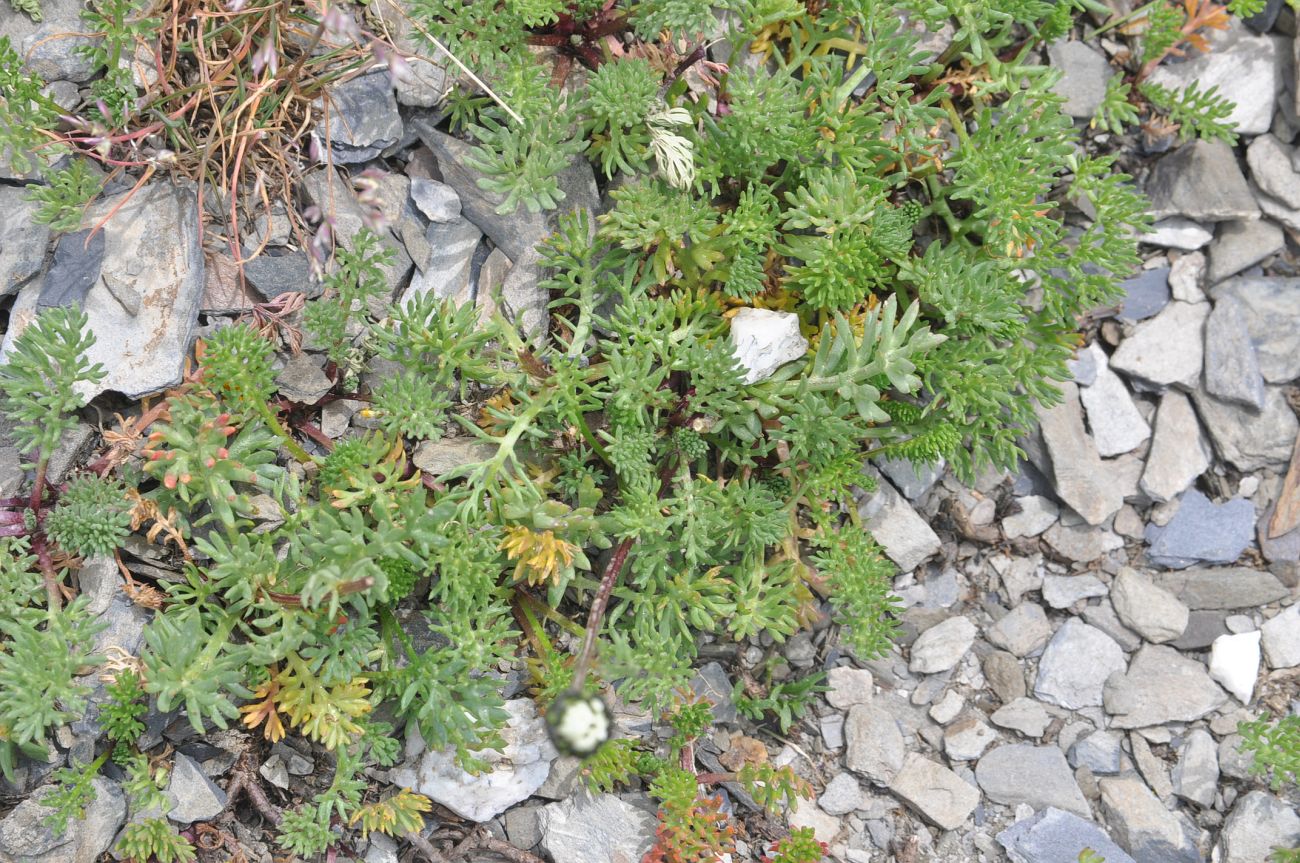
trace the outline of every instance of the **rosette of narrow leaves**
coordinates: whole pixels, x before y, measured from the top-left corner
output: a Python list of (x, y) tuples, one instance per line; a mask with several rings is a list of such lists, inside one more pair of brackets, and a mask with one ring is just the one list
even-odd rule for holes
[(18, 335), (0, 367), (0, 391), (4, 393), (3, 407), (13, 426), (11, 432), (21, 453), (36, 451), (38, 464), (44, 464), (62, 437), (77, 422), (72, 413), (87, 403), (81, 387), (101, 381), (106, 374), (100, 364), (89, 365), (84, 354), (96, 342), (93, 334), (86, 331), (87, 315), (78, 308), (58, 307), (42, 312)]
[(196, 852), (192, 843), (178, 833), (164, 817), (153, 817), (131, 822), (123, 829), (115, 850), (122, 858), (130, 863), (192, 863), (196, 858)]
[(57, 505), (47, 513), (44, 524), (45, 534), (66, 551), (78, 556), (110, 555), (119, 547), (128, 535), (131, 518), (125, 485), (119, 480), (90, 474), (81, 474), (72, 479), (61, 494)]
[(32, 217), (35, 222), (48, 225), (56, 232), (71, 232), (79, 229), (86, 209), (102, 189), (103, 182), (90, 168), (88, 159), (74, 158), (62, 169), (52, 172), (44, 184), (28, 184), (28, 199), (40, 205)]
[[(189, 397), (175, 397), (170, 402), (170, 419), (150, 434), (144, 452), (146, 474), (161, 480), (162, 486), (157, 495), (168, 500), (175, 498), (194, 516), (200, 504), (209, 505), (212, 515), (227, 529), (234, 529), (238, 518), (251, 515), (246, 496), (237, 489), (236, 485), (262, 485), (274, 474), (275, 444), (277, 439), (256, 420), (249, 421), (242, 429), (235, 428), (229, 413), (216, 413), (212, 406)], [(207, 517), (201, 515), (195, 523), (200, 525)]]
[(241, 416), (250, 416), (259, 411), (275, 391), (275, 373), (272, 366), (273, 352), (270, 342), (248, 324), (237, 323), (219, 330), (205, 341), (203, 352), (203, 380), (208, 388)]
[(658, 80), (648, 61), (640, 58), (620, 62), (603, 64), (589, 80), (579, 108), (582, 119), (581, 132), (589, 138), (588, 157), (599, 162), (606, 176), (613, 177), (617, 170), (632, 174), (647, 171), (651, 136), (647, 121), (657, 98)]
[(234, 614), (226, 614), (212, 626), (194, 607), (179, 607), (167, 614), (156, 616), (144, 630), (146, 649), (142, 656), (145, 668), (146, 690), (157, 698), (158, 710), (165, 712), (184, 705), (189, 722), (198, 734), (205, 733), (205, 721), (223, 729), (228, 727), (228, 720), (239, 718), (239, 712), (230, 697), (248, 698), (253, 695), (244, 685), (246, 659), (229, 644), (230, 632), (237, 620)]
[(93, 637), (102, 627), (85, 611), (89, 600), (80, 596), (61, 611), (27, 609), (14, 618), (0, 620), (0, 632), (6, 639), (0, 646), (0, 748), (14, 745), (22, 747), (41, 742), (48, 731), (77, 717), (85, 706), (89, 688), (75, 680), (101, 659), (92, 653)]

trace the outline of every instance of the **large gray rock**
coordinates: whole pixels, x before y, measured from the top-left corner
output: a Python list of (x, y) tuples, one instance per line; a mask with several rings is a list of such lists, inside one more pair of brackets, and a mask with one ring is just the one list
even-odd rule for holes
[[(184, 360), (190, 347), (204, 285), (204, 268), (195, 195), (191, 187), (159, 182), (146, 186), (123, 204), (124, 193), (92, 206), (87, 222), (99, 223), (115, 205), (122, 206), (103, 228), (104, 254), (99, 277), (89, 288), (82, 303), (96, 342), (86, 353), (89, 363), (102, 363), (107, 375), (99, 383), (78, 388), (89, 398), (112, 389), (132, 399), (155, 393), (180, 382)], [(10, 316), (10, 326), (0, 351), (7, 353), (14, 340), (35, 316), (34, 282), (23, 291)]]
[(882, 547), (889, 558), (903, 571), (910, 571), (941, 549), (942, 545), (938, 537), (925, 519), (921, 518), (907, 501), (873, 468), (868, 467), (865, 472), (876, 477), (878, 486), (875, 492), (862, 498), (857, 505), (865, 527)]
[(1037, 536), (1055, 524), (1061, 510), (1050, 498), (1037, 495), (1030, 495), (1014, 499), (1019, 510), (1001, 520), (1004, 533), (1008, 539)]
[(1082, 411), (1076, 385), (1068, 382), (1061, 385), (1063, 399), (1060, 404), (1040, 413), (1041, 431), (1051, 464), (1056, 490), (1060, 498), (1091, 525), (1099, 525), (1123, 506), (1123, 496), (1097, 452), (1096, 446), (1085, 431)]
[(1048, 644), (1040, 660), (1033, 694), (1039, 699), (1069, 709), (1100, 706), (1103, 701), (1103, 689), (1111, 673), (1124, 671), (1126, 665), (1123, 651), (1115, 641), (1103, 632), (1072, 617), (1061, 626)]
[(1171, 500), (1188, 488), (1209, 466), (1209, 447), (1203, 436), (1196, 414), (1188, 397), (1180, 391), (1170, 390), (1163, 395), (1156, 416), (1154, 435), (1140, 483), (1140, 489), (1155, 501)]
[(1247, 330), (1254, 346), (1260, 371), (1268, 383), (1286, 383), (1300, 376), (1300, 278), (1244, 276), (1224, 281), (1213, 288), (1212, 297), (1217, 302), (1230, 295), (1241, 303)]
[(536, 792), (545, 782), (558, 754), (549, 739), (544, 720), (539, 716), (531, 699), (514, 699), (505, 703), (505, 710), (511, 715), (501, 733), (505, 743), (501, 750), (482, 750), (473, 754), (488, 766), (485, 771), (476, 775), (469, 774), (457, 764), (455, 750), (430, 752), (416, 729), (409, 730), (404, 764), (392, 771), (392, 781), (429, 797), (464, 818), (477, 822), (487, 821)]
[(1108, 863), (1136, 863), (1133, 859), (1112, 841), (1108, 835), (1093, 823), (1072, 813), (1049, 807), (1019, 821), (996, 836), (997, 840), (1005, 849), (1012, 863), (1076, 863), (1081, 849), (1091, 849)]
[(1153, 170), (1146, 187), (1154, 217), (1160, 219), (1175, 216), (1183, 216), (1199, 222), (1214, 222), (1257, 217), (1259, 209), (1240, 169), (1232, 149), (1224, 142), (1196, 140), (1183, 145), (1178, 150), (1161, 158)]
[(916, 673), (932, 674), (946, 671), (957, 665), (971, 647), (977, 632), (975, 625), (964, 616), (953, 616), (925, 630), (912, 645), (910, 657), (909, 670)]
[[(1123, 281), (1120, 285), (1125, 294), (1118, 317), (1123, 321), (1134, 323), (1151, 317), (1163, 310), (1170, 300), (1169, 266), (1141, 270), (1138, 274)], [(1079, 380), (1082, 385), (1091, 385), (1091, 382)]]
[(317, 133), (323, 142), (327, 141), (333, 153), (333, 161), (340, 164), (362, 163), (378, 157), (386, 149), (399, 141), (403, 133), (403, 125), (388, 73), (382, 70), (361, 75), (330, 87), (328, 91), (328, 122)]
[(184, 754), (176, 753), (167, 792), (173, 804), (167, 814), (170, 819), (183, 824), (211, 820), (223, 811), (227, 802), (227, 796), (202, 770), (194, 760)]
[(1178, 754), (1178, 759), (1172, 774), (1173, 787), (1177, 795), (1204, 808), (1213, 805), (1219, 777), (1217, 745), (1210, 733), (1203, 729), (1197, 728), (1189, 731)]
[(1149, 558), (1158, 565), (1177, 569), (1186, 568), (1198, 563), (1223, 564), (1234, 562), (1251, 543), (1254, 537), (1255, 517), (1254, 505), (1248, 500), (1239, 497), (1217, 505), (1196, 489), (1190, 489), (1183, 496), (1175, 516), (1164, 527), (1149, 523), (1146, 532)]
[(1025, 601), (1005, 615), (986, 631), (985, 636), (989, 642), (1010, 652), (1019, 657), (1024, 657), (1044, 647), (1052, 633), (1052, 627), (1040, 605)]
[(1155, 643), (1171, 641), (1181, 635), (1188, 625), (1190, 610), (1171, 593), (1157, 586), (1145, 575), (1129, 567), (1123, 567), (1111, 584), (1110, 598), (1117, 616), (1123, 623), (1148, 641)]
[(944, 830), (955, 830), (964, 824), (979, 803), (979, 793), (977, 789), (945, 767), (916, 753), (909, 753), (901, 770), (890, 785), (890, 791), (916, 811), (927, 821)]
[(1259, 219), (1249, 220), (1237, 220), (1221, 223), (1217, 236), (1209, 251), (1209, 262), (1208, 279), (1211, 285), (1263, 261), (1282, 250), (1285, 244), (1282, 229), (1270, 221)]
[(1203, 859), (1196, 846), (1196, 828), (1187, 820), (1167, 810), (1157, 797), (1137, 777), (1128, 776), (1100, 780), (1101, 808), (1112, 835), (1118, 844), (1141, 863), (1202, 863)]
[(127, 801), (117, 784), (101, 776), (92, 779), (93, 800), (88, 804), (82, 818), (70, 822), (67, 832), (57, 836), (43, 821), (55, 811), (39, 802), (55, 787), (48, 786), (20, 803), (0, 821), (0, 861), (7, 863), (95, 863), (110, 846), (126, 817)]
[(979, 758), (986, 748), (998, 739), (998, 733), (981, 719), (979, 713), (971, 712), (955, 721), (945, 729), (943, 740), (945, 754), (950, 762), (971, 761)]
[(1096, 731), (1077, 741), (1071, 746), (1068, 753), (1070, 762), (1077, 767), (1086, 767), (1095, 775), (1111, 775), (1120, 772), (1122, 752), (1122, 738), (1118, 733), (1107, 731)]
[(1263, 655), (1271, 669), (1291, 668), (1300, 665), (1300, 605), (1292, 605), (1261, 625)]
[(461, 216), (461, 204), (459, 196), (450, 186), (435, 180), (414, 176), (411, 180), (410, 197), (420, 212), (432, 222), (443, 223), (451, 222)]
[(1104, 710), (1112, 716), (1111, 728), (1141, 728), (1171, 722), (1190, 722), (1224, 706), (1228, 700), (1227, 694), (1212, 680), (1203, 664), (1163, 645), (1145, 645), (1137, 653), (1126, 672), (1113, 674), (1106, 681), (1103, 692)]
[(1192, 394), (1196, 409), (1220, 456), (1243, 473), (1269, 468), (1281, 468), (1289, 462), (1291, 452), (1300, 424), (1287, 402), (1283, 387), (1266, 387), (1264, 408), (1259, 412), (1221, 400), (1198, 388)]
[(905, 743), (897, 721), (884, 707), (876, 704), (858, 704), (850, 709), (843, 729), (847, 745), (845, 765), (850, 769), (880, 784), (889, 784), (903, 766), (906, 754)]
[(51, 231), (48, 226), (37, 222), (33, 217), (39, 205), (29, 199), (29, 193), (23, 187), (0, 185), (0, 297), (14, 293), (41, 269)]
[(1225, 295), (1217, 302), (1206, 323), (1205, 338), (1205, 388), (1212, 395), (1220, 399), (1240, 404), (1257, 411), (1264, 408), (1266, 395), (1265, 385), (1247, 326), (1246, 315), (1239, 300), (1231, 295)]
[(980, 759), (975, 770), (976, 779), (983, 792), (993, 801), (1011, 806), (1029, 804), (1035, 808), (1054, 807), (1085, 817), (1090, 817), (1091, 811), (1061, 750), (1055, 746), (1034, 746), (1027, 744), (1010, 744), (991, 750)]
[(1254, 139), (1247, 148), (1246, 155), (1252, 178), (1263, 192), (1292, 208), (1300, 208), (1300, 174), (1294, 170), (1291, 150), (1272, 134), (1264, 134)]
[(1087, 350), (1093, 355), (1096, 366), (1096, 376), (1093, 383), (1080, 389), (1079, 398), (1086, 412), (1089, 427), (1099, 456), (1108, 457), (1130, 452), (1151, 437), (1151, 428), (1137, 408), (1125, 384), (1110, 368), (1105, 352), (1094, 341)]
[(1051, 717), (1043, 706), (1037, 701), (1027, 698), (1017, 698), (1001, 707), (990, 716), (991, 723), (999, 727), (1014, 730), (1031, 739), (1041, 738), (1051, 722)]
[(1208, 304), (1171, 302), (1159, 315), (1137, 325), (1132, 335), (1124, 339), (1111, 358), (1112, 368), (1156, 386), (1178, 384), (1191, 387), (1200, 379), (1203, 359), (1203, 329), (1210, 310)]
[(1192, 52), (1185, 62), (1159, 65), (1148, 78), (1151, 82), (1181, 92), (1194, 82), (1201, 92), (1215, 86), (1219, 96), (1234, 106), (1226, 121), (1241, 135), (1255, 135), (1267, 132), (1271, 126), (1277, 99), (1282, 87), (1281, 68), (1288, 48), (1279, 37), (1254, 35), (1235, 17), (1226, 31), (1207, 30), (1208, 53)]
[(941, 458), (936, 464), (921, 464), (898, 458), (882, 458), (876, 460), (877, 467), (909, 501), (916, 501), (932, 488), (944, 473), (945, 463)]
[(1113, 73), (1106, 58), (1093, 48), (1081, 41), (1057, 41), (1048, 46), (1049, 63), (1062, 72), (1062, 76), (1053, 87), (1054, 92), (1065, 99), (1062, 109), (1066, 114), (1077, 119), (1091, 119), (1104, 97), (1108, 80)]
[(431, 222), (424, 235), (430, 247), (430, 258), (415, 273), (400, 300), (405, 304), (430, 292), (442, 299), (453, 300), (458, 306), (475, 300), (475, 286), (472, 281), (473, 262), (483, 236), (482, 232), (467, 219), (456, 216), (444, 222)]
[(1092, 573), (1081, 573), (1074, 575), (1059, 575), (1049, 574), (1044, 577), (1042, 588), (1043, 599), (1051, 607), (1057, 609), (1066, 609), (1083, 600), (1107, 595), (1108, 587)]
[(657, 820), (652, 811), (632, 804), (610, 794), (601, 794), (594, 797), (581, 795), (542, 807), (538, 823), (541, 833), (541, 848), (552, 860), (597, 863), (638, 863), (653, 845)]
[(1245, 567), (1223, 567), (1188, 570), (1183, 572), (1156, 573), (1153, 577), (1156, 584), (1171, 592), (1192, 610), (1254, 608), (1286, 597), (1290, 591), (1272, 573)]
[(1255, 790), (1247, 793), (1237, 801), (1226, 821), (1220, 835), (1218, 849), (1222, 863), (1265, 863), (1271, 858), (1272, 850), (1277, 847), (1292, 849), (1300, 842), (1300, 817), (1294, 808), (1266, 792)]

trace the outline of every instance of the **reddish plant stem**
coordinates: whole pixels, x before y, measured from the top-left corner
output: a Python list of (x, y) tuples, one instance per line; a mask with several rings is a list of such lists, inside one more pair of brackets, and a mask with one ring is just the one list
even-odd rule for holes
[[(373, 577), (367, 577), (344, 583), (337, 591), (340, 596), (361, 592), (370, 588), (374, 583)], [(267, 591), (266, 595), (279, 604), (289, 607), (302, 608), (302, 602), (301, 595), (280, 593)]]
[(612, 554), (603, 574), (600, 585), (589, 612), (582, 647), (575, 672), (573, 689), (580, 690), (585, 680), (594, 651), (596, 637), (611, 595), (619, 574), (635, 541), (631, 536), (621, 541)]

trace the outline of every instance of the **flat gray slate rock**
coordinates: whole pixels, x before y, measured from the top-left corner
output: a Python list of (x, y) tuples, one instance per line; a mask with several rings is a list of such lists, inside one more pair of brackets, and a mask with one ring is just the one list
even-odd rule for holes
[(1211, 222), (1258, 217), (1259, 209), (1242, 173), (1231, 148), (1223, 142), (1196, 140), (1161, 158), (1152, 171), (1146, 187), (1155, 219), (1182, 216), (1196, 221)]
[(1175, 569), (1183, 569), (1199, 563), (1225, 564), (1234, 562), (1250, 544), (1254, 536), (1255, 516), (1254, 505), (1248, 500), (1239, 497), (1217, 505), (1199, 491), (1192, 489), (1183, 494), (1178, 511), (1164, 528), (1154, 524), (1147, 525), (1148, 556), (1155, 564)]
[(1012, 863), (1076, 863), (1081, 850), (1087, 848), (1097, 853), (1108, 863), (1136, 863), (1133, 858), (1116, 845), (1102, 829), (1093, 823), (1072, 813), (1049, 806), (1026, 819), (1020, 820), (996, 836), (997, 840), (1005, 849)]

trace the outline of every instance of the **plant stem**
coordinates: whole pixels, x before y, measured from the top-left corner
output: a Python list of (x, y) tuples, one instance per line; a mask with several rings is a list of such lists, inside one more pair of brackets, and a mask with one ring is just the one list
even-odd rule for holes
[(619, 574), (635, 541), (632, 536), (621, 541), (612, 554), (605, 568), (599, 588), (590, 608), (583, 642), (574, 675), (573, 690), (581, 690), (584, 682), (594, 653), (595, 641), (611, 595)]

